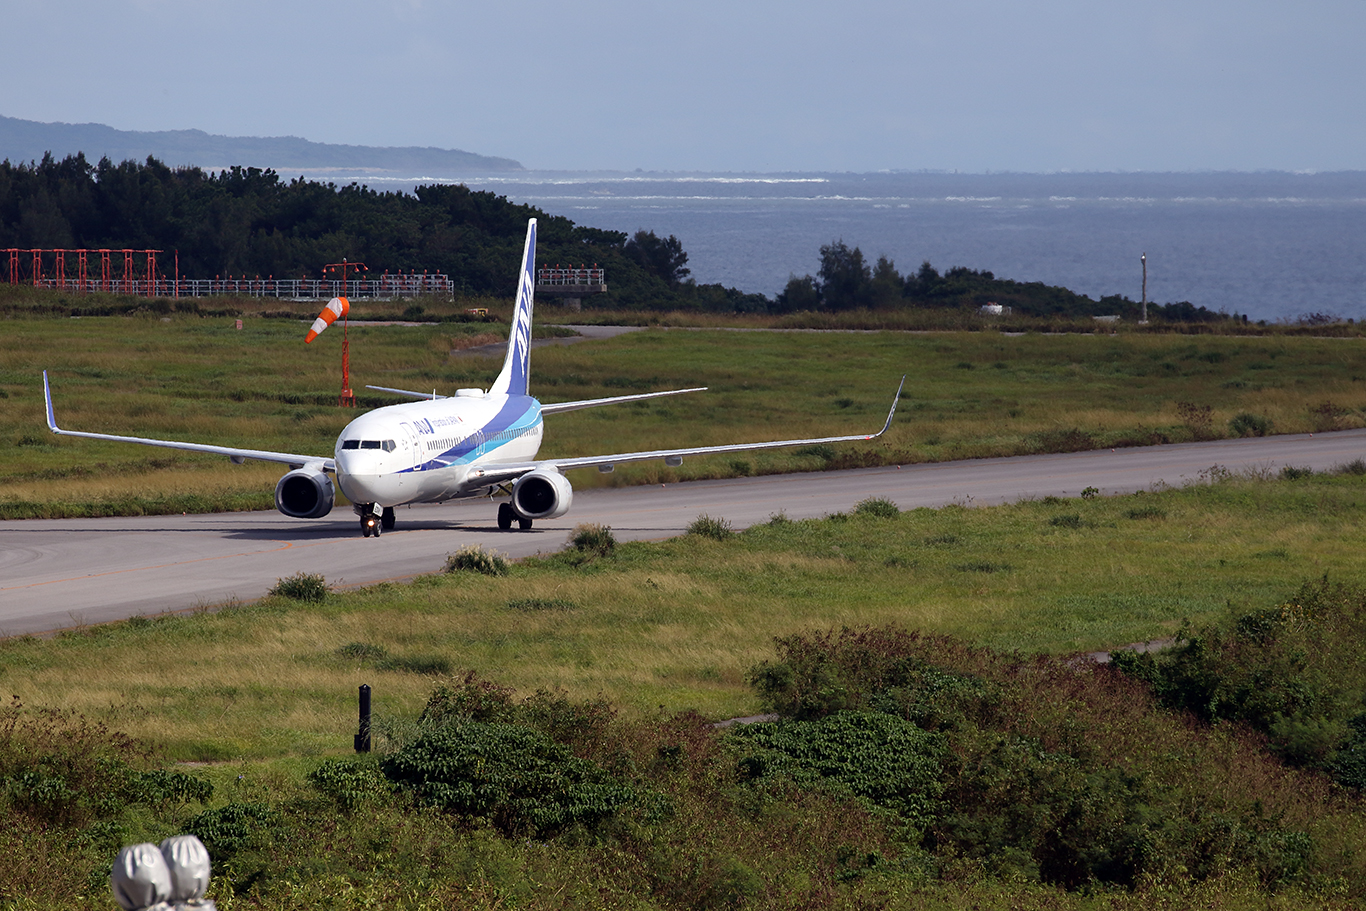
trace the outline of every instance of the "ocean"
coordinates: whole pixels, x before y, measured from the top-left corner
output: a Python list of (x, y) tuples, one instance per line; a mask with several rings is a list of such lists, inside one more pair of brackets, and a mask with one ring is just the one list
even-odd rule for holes
[[(1292, 320), (1311, 312), (1366, 319), (1366, 172), (957, 174), (949, 173), (794, 174), (529, 173), (458, 180), (594, 227), (679, 237), (695, 280), (775, 295), (791, 276), (817, 272), (820, 246), (839, 239), (862, 250), (870, 262), (887, 255), (904, 275), (928, 261), (941, 271), (957, 265), (992, 272), (998, 277), (1060, 285), (1095, 298), (1119, 293), (1138, 301), (1142, 288), (1141, 254), (1147, 254), (1149, 302), (1182, 301), (1270, 321)], [(378, 190), (415, 181), (358, 177)]]

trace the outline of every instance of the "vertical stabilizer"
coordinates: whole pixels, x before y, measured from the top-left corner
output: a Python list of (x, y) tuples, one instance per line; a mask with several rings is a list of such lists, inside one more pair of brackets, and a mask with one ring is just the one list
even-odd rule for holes
[(533, 310), (536, 233), (536, 219), (529, 219), (521, 266), (515, 307), (512, 320), (506, 357), (501, 372), (489, 390), (491, 394), (528, 395), (529, 384), (529, 355)]

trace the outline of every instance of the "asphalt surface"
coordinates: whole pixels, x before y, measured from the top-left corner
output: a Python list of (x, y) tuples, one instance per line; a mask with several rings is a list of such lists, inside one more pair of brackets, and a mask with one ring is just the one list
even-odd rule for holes
[(609, 524), (618, 540), (658, 539), (679, 534), (700, 514), (727, 519), (739, 530), (782, 511), (792, 520), (849, 510), (861, 499), (874, 496), (890, 498), (903, 509), (950, 504), (986, 505), (1044, 496), (1076, 496), (1089, 486), (1109, 494), (1198, 481), (1210, 467), (1279, 469), (1287, 464), (1323, 470), (1366, 455), (1366, 430), (1126, 449), (751, 478), (578, 492), (569, 515), (522, 532), (497, 530), (493, 502), (480, 500), (398, 509), (397, 527), (380, 538), (361, 538), (358, 521), (346, 506), (319, 520), (295, 520), (274, 512), (124, 518), (0, 521), (0, 637), (34, 633), (262, 597), (277, 579), (300, 572), (321, 573), (332, 585), (365, 585), (439, 571), (447, 554), (467, 544), (482, 544), (514, 558), (562, 549), (573, 526), (583, 523)]

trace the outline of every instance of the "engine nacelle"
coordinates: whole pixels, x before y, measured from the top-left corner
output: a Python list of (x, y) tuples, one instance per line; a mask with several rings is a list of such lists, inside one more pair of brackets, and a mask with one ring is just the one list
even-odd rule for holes
[(335, 494), (333, 482), (328, 473), (310, 468), (300, 468), (285, 474), (277, 484), (275, 495), (276, 508), (285, 515), (296, 518), (319, 518), (328, 514), (334, 506)]
[(528, 519), (552, 519), (565, 515), (572, 503), (572, 488), (568, 479), (557, 471), (546, 469), (539, 469), (523, 476), (514, 483), (511, 497), (513, 509), (520, 517)]

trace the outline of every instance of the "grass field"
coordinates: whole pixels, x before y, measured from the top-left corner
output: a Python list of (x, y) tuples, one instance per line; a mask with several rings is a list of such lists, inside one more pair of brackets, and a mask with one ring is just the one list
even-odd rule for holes
[[(1282, 604), (1306, 579), (1366, 579), (1366, 476), (1347, 472), (1292, 478), (1246, 476), (1116, 498), (1048, 499), (988, 508), (920, 509), (885, 518), (854, 510), (818, 521), (774, 520), (722, 541), (700, 535), (523, 561), (503, 576), (449, 573), (302, 602), (284, 598), (0, 643), (0, 690), (19, 702), (0, 713), (0, 856), (23, 858), (0, 876), (0, 907), (106, 908), (108, 864), (117, 845), (196, 827), (214, 833), (219, 908), (640, 908), (846, 907), (1071, 909), (1356, 907), (1366, 890), (1362, 801), (1314, 772), (1284, 768), (1255, 735), (1142, 709), (1145, 697), (1113, 682), (1103, 699), (1029, 654), (1063, 656), (1144, 641)], [(909, 375), (894, 428), (876, 443), (575, 474), (579, 486), (919, 461), (1366, 426), (1366, 353), (1359, 338), (1003, 334), (998, 332), (754, 333), (715, 328), (652, 330), (535, 352), (532, 387), (546, 402), (705, 384), (710, 393), (551, 418), (546, 455), (832, 434), (877, 428), (901, 373)], [(900, 826), (850, 799), (784, 785), (763, 793), (738, 780), (730, 754), (697, 724), (765, 709), (746, 674), (775, 655), (775, 636), (883, 624), (1022, 656), (1002, 680), (1038, 679), (1014, 707), (1020, 776), (997, 792), (1006, 817), (1038, 811), (1057, 795), (1081, 795), (1056, 811), (1110, 837), (1113, 806), (1136, 806), (1148, 859), (1143, 881), (1062, 890), (1005, 846), (987, 862), (939, 845), (933, 858)], [(336, 408), (340, 337), (334, 330), (306, 349), (296, 321), (151, 311), (74, 319), (11, 317), (0, 373), (0, 517), (268, 508), (278, 467), (50, 436), (43, 426), (40, 371), (49, 369), (63, 427), (326, 454), (352, 413)], [(542, 700), (578, 725), (595, 711), (615, 711), (610, 739), (574, 749), (656, 795), (602, 833), (519, 839), (385, 795), (373, 765), (349, 766), (358, 684), (373, 685), (381, 752), (410, 741), (428, 695), (470, 671), (525, 696), (547, 690), (588, 709)], [(500, 359), (458, 353), (489, 338), (487, 324), (353, 329), (351, 382), (419, 389), (487, 385)], [(127, 808), (80, 796), (89, 783), (142, 781), (109, 756), (139, 768), (185, 770), (215, 785), (212, 802), (131, 796)], [(1161, 868), (1162, 849), (1193, 842), (1201, 868)], [(982, 753), (978, 775), (952, 779), (991, 784), (992, 754)], [(997, 734), (960, 735), (966, 758)], [(101, 726), (139, 738), (127, 747)]]
[(1173, 635), (1184, 620), (1202, 622), (1272, 604), (1307, 578), (1360, 579), (1366, 572), (1366, 479), (1346, 475), (1286, 481), (1244, 479), (1109, 499), (1032, 501), (996, 508), (915, 510), (889, 520), (857, 514), (820, 521), (771, 522), (724, 543), (699, 536), (620, 546), (611, 558), (526, 560), (503, 578), (464, 573), (330, 596), (323, 605), (309, 606), (278, 598), (218, 613), (102, 626), (49, 641), (10, 640), (0, 652), (0, 686), (30, 703), (73, 708), (159, 744), (180, 760), (323, 755), (347, 748), (357, 684), (374, 685), (377, 711), (395, 717), (415, 714), (438, 674), (472, 670), (522, 691), (559, 687), (575, 698), (603, 697), (636, 715), (691, 710), (715, 719), (758, 711), (743, 672), (770, 654), (772, 637), (812, 628), (883, 623), (950, 635), (1001, 650), (1058, 653), (1104, 649)]
[[(616, 474), (576, 473), (575, 485), (620, 484), (1181, 441), (1258, 432), (1300, 432), (1366, 425), (1366, 348), (1360, 339), (1213, 337), (870, 332), (848, 333), (651, 330), (612, 339), (538, 349), (533, 357), (533, 390), (547, 402), (707, 384), (708, 393), (557, 416), (550, 421), (543, 453), (548, 456), (650, 448), (862, 432), (877, 429), (901, 374), (909, 376), (891, 433), (874, 444), (690, 460), (679, 470), (652, 464), (622, 467)], [(6, 320), (7, 344), (0, 375), (0, 517), (270, 508), (274, 469), (256, 464), (231, 466), (221, 459), (111, 443), (52, 439), (42, 424), (41, 371), (51, 371), (58, 418), (64, 428), (163, 437), (326, 455), (353, 412), (337, 408), (341, 335), (334, 329), (306, 349), (293, 320), (246, 319), (241, 331), (227, 318), (145, 314), (137, 316)], [(459, 353), (472, 342), (490, 338), (483, 323), (352, 329), (352, 383), (367, 408), (397, 400), (363, 390), (366, 383), (417, 389), (488, 385), (500, 359)]]

